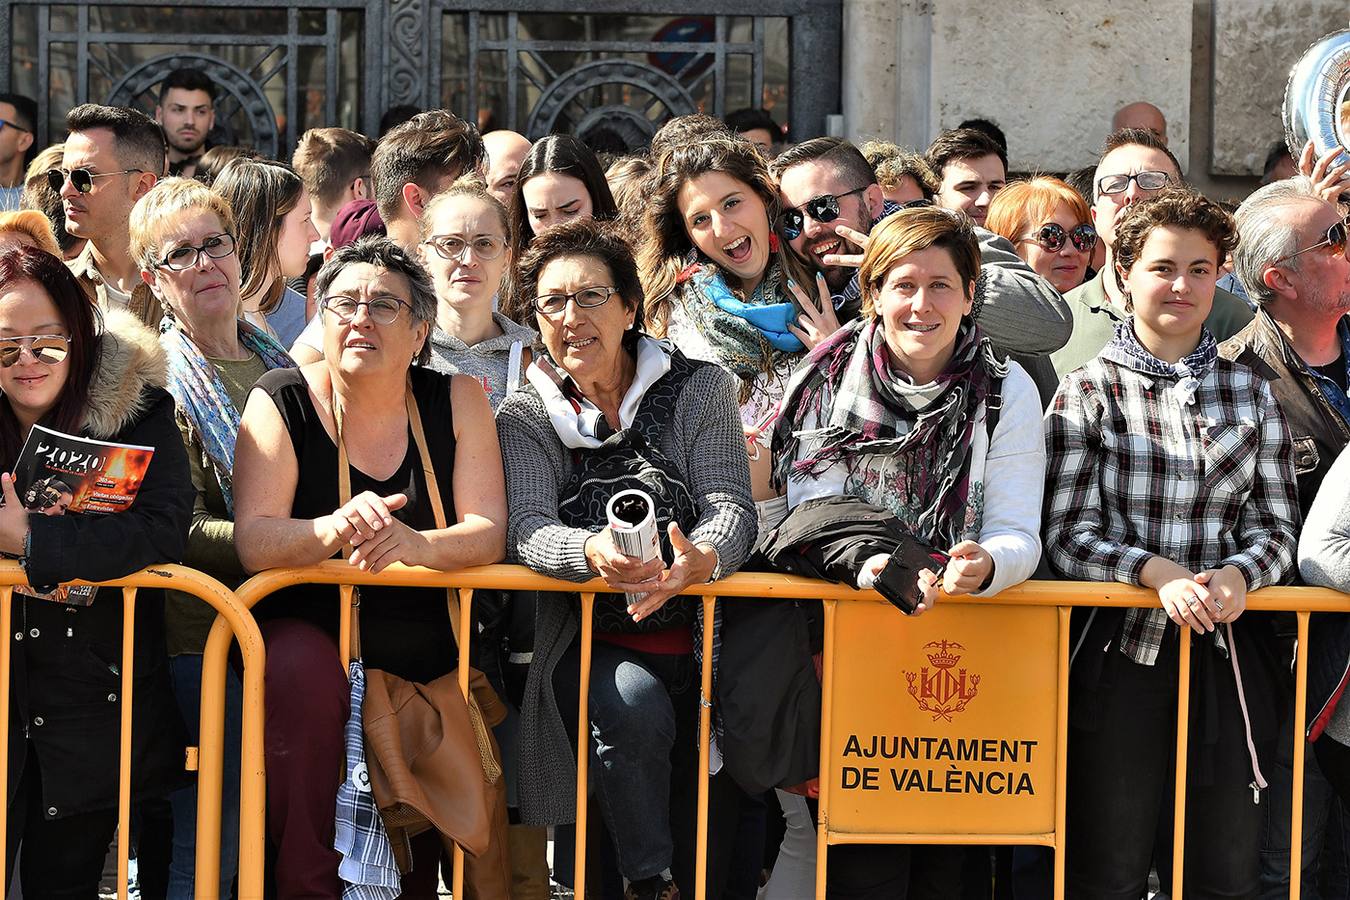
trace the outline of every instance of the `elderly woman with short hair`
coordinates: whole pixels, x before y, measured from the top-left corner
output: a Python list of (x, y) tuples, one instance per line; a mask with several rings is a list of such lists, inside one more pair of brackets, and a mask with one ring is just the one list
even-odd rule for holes
[[(446, 376), (411, 363), (427, 359), (427, 337), (437, 309), (430, 278), (420, 264), (387, 238), (367, 238), (339, 249), (319, 272), (317, 284), (324, 327), (324, 359), (298, 369), (271, 371), (259, 381), (245, 408), (236, 452), (236, 546), (245, 569), (313, 565), (349, 548), (351, 565), (378, 573), (395, 562), (444, 570), (497, 562), (503, 557), (506, 510), (501, 461), (490, 408), (480, 385), (470, 376)], [(334, 847), (334, 799), (343, 777), (343, 728), (348, 716), (349, 687), (339, 660), (337, 593), (331, 588), (304, 586), (277, 593), (255, 608), (268, 649), (266, 747), (271, 836), (278, 849), (277, 879), (279, 897), (340, 897), (339, 856)], [(443, 589), (369, 587), (362, 589), (361, 650), (366, 664), (412, 682), (427, 683), (456, 669), (457, 652)], [(404, 897), (434, 896), (440, 845), (434, 832), (413, 841), (413, 870), (403, 880)], [(438, 524), (416, 439), (423, 432), (446, 524)], [(340, 496), (339, 461), (346, 451), (351, 498)]]
[[(694, 652), (703, 623), (699, 601), (679, 594), (684, 588), (730, 573), (745, 560), (757, 527), (732, 376), (712, 363), (696, 362), (643, 332), (643, 292), (630, 248), (603, 224), (579, 220), (539, 234), (518, 265), (517, 286), (533, 303), (545, 352), (527, 370), (527, 387), (509, 396), (498, 411), (498, 427), (508, 472), (508, 545), (514, 558), (542, 574), (577, 582), (600, 576), (614, 590), (642, 596), (626, 605), (622, 593), (597, 596), (589, 708), (598, 765), (592, 772), (630, 898), (678, 898), (677, 882), (692, 892), (698, 670)], [(576, 596), (542, 597), (537, 606), (535, 651), (523, 701), (521, 814), (528, 824), (560, 824), (574, 821), (575, 769), (570, 729), (577, 694), (579, 617)], [(652, 494), (664, 553), (648, 563), (623, 554), (606, 524), (605, 507), (610, 497), (628, 487)]]
[[(196, 496), (185, 562), (235, 588), (245, 577), (234, 548), (232, 478), (240, 411), (254, 383), (269, 370), (294, 366), (284, 349), (263, 331), (239, 317), (241, 266), (235, 250), (235, 222), (229, 203), (195, 180), (172, 178), (157, 183), (133, 208), (129, 222), (131, 251), (145, 281), (166, 312), (159, 340), (168, 361), (168, 389), (176, 400), (175, 417), (186, 446)], [(164, 613), (175, 694), (194, 740), (199, 717), (202, 655), (216, 611), (192, 595), (170, 591)], [(227, 690), (228, 760), (222, 822), (221, 893), (229, 892), (237, 863), (238, 729), (242, 698), (240, 682), (232, 673)], [(174, 847), (169, 874), (171, 898), (192, 895), (195, 863), (196, 805), (195, 786), (174, 794)]]

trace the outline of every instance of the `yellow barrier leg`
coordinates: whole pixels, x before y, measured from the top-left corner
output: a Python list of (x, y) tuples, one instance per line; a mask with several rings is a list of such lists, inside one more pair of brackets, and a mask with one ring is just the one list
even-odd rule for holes
[(1188, 732), (1192, 631), (1188, 628), (1182, 628), (1179, 639), (1177, 722), (1175, 785), (1175, 797), (1172, 900), (1182, 900), (1183, 896), (1187, 769), (1188, 765)]
[[(0, 586), (0, 661), (0, 760), (6, 763), (0, 767), (0, 797), (9, 798), (8, 771), (8, 758), (12, 749), (9, 745), (10, 690), (13, 590), (11, 585)], [(7, 802), (0, 802), (0, 839), (7, 835)], [(26, 754), (26, 745), (21, 750)]]
[(594, 593), (582, 593), (581, 597), (580, 676), (577, 748), (577, 773), (575, 829), (576, 833), (574, 891), (575, 900), (585, 900), (587, 832), (587, 788), (590, 740), (589, 711), (589, 696), (593, 624)]
[(117, 894), (120, 900), (125, 900), (128, 895), (129, 869), (129, 852), (131, 812), (130, 808), (131, 788), (133, 686), (134, 670), (135, 604), (137, 588), (123, 588), (124, 612), (121, 681), (121, 732), (120, 736), (117, 862), (118, 879)]
[(1057, 787), (1055, 817), (1055, 842), (1053, 880), (1055, 900), (1063, 900), (1065, 891), (1065, 861), (1067, 826), (1066, 800), (1067, 788), (1067, 738), (1068, 726), (1070, 631), (1072, 609), (1061, 606), (1058, 610), (1059, 633), (1058, 650), (1060, 674), (1057, 687), (1058, 699), (1056, 728), (1057, 740), (1055, 783)]
[(700, 708), (699, 774), (696, 842), (696, 873), (695, 900), (706, 900), (707, 885), (708, 822), (710, 747), (711, 732), (713, 629), (717, 597), (703, 597), (703, 619)]
[[(463, 639), (464, 646), (457, 648), (458, 667), (457, 671), (459, 686), (467, 706), (469, 702), (470, 658), (469, 646), (472, 638)], [(463, 888), (465, 873), (464, 851), (460, 845), (456, 842), (452, 855), (452, 896), (458, 899), (464, 897)], [(469, 636), (473, 634), (472, 621), (472, 611), (473, 589), (460, 591), (460, 621), (457, 632), (460, 635)]]
[(828, 831), (829, 825), (828, 811), (834, 773), (829, 764), (832, 718), (832, 702), (835, 631), (835, 616), (837, 601), (825, 600), (823, 604), (824, 612), (824, 622), (820, 765), (817, 834), (816, 881), (815, 900), (826, 900)]
[(1293, 746), (1290, 857), (1290, 900), (1299, 900), (1301, 893), (1301, 846), (1304, 797), (1303, 792), (1306, 747), (1305, 726), (1307, 698), (1307, 651), (1309, 635), (1309, 612), (1297, 612), (1297, 635), (1295, 679), (1295, 699), (1293, 719)]

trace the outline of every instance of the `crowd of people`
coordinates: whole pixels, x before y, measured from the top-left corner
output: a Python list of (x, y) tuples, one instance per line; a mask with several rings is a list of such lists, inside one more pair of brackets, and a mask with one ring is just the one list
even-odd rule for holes
[[(1139, 900), (1183, 839), (1190, 897), (1286, 897), (1292, 791), (1304, 793), (1303, 897), (1350, 897), (1350, 708), (1339, 702), (1350, 675), (1350, 616), (1314, 615), (1309, 651), (1309, 755), (1302, 785), (1292, 785), (1293, 625), (1279, 615), (1244, 612), (1249, 591), (1300, 582), (1350, 590), (1350, 354), (1347, 171), (1335, 153), (1272, 153), (1265, 184), (1234, 208), (1189, 189), (1156, 107), (1123, 107), (1095, 165), (1074, 174), (1014, 176), (1002, 132), (983, 119), (940, 133), (925, 151), (818, 136), (794, 144), (764, 111), (671, 118), (642, 153), (604, 159), (574, 135), (484, 134), (446, 109), (412, 113), (375, 139), (338, 127), (306, 131), (288, 164), (240, 147), (208, 146), (216, 88), (200, 71), (177, 70), (162, 83), (155, 114), (87, 103), (68, 112), (64, 141), (35, 153), (36, 104), (0, 94), (0, 365), (0, 472), (10, 473), (33, 425), (155, 449), (133, 506), (116, 516), (45, 515), (23, 508), (11, 473), (1, 476), (0, 551), (19, 560), (33, 586), (121, 577), (150, 564), (181, 561), (236, 587), (252, 572), (337, 558), (376, 575), (395, 563), (446, 570), (507, 560), (566, 582), (601, 578), (614, 593), (596, 596), (590, 682), (593, 895), (659, 900), (694, 896), (700, 663), (711, 631), (716, 759), (709, 792), (708, 897), (789, 900), (814, 894), (818, 717), (809, 716), (821, 638), (818, 603), (705, 608), (685, 590), (745, 569), (812, 572), (865, 589), (886, 581), (914, 546), (936, 564), (903, 567), (898, 588), (918, 616), (958, 593), (990, 598), (1032, 577), (1127, 583), (1157, 592), (1154, 608), (1074, 610), (1069, 696), (1067, 896)], [(448, 675), (466, 651), (503, 703), (492, 733), (509, 807), (470, 872), (473, 897), (542, 900), (573, 875), (581, 602), (569, 592), (477, 592), (469, 646), (442, 591), (374, 585), (359, 592), (360, 653), (367, 667), (421, 685)], [(105, 599), (84, 608), (15, 594), (7, 873), (29, 897), (93, 897), (116, 827), (122, 605)], [(281, 898), (339, 897), (373, 868), (342, 836), (354, 693), (342, 666), (337, 589), (297, 585), (255, 608), (265, 641), (268, 888)], [(203, 647), (215, 613), (189, 595), (145, 590), (137, 608), (132, 772), (141, 896), (193, 896), (196, 795), (181, 752), (196, 741)], [(842, 845), (830, 849), (829, 897), (879, 898), (1050, 897), (1048, 850)], [(219, 896), (230, 897), (237, 867), (239, 679), (227, 685), (227, 748)], [(608, 500), (630, 487), (653, 497), (661, 555), (630, 557), (608, 521)], [(361, 896), (435, 897), (448, 847), (434, 828), (411, 839), (395, 886)], [(1186, 835), (1171, 834), (1174, 728), (1190, 729)], [(1174, 721), (1181, 641), (1192, 642), (1190, 722)]]

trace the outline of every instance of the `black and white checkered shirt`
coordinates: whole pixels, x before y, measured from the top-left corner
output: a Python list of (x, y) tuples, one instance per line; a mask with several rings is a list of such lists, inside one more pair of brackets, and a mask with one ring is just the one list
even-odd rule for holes
[[(1292, 448), (1287, 426), (1266, 382), (1247, 367), (1217, 357), (1207, 331), (1196, 351), (1174, 366), (1152, 357), (1138, 342), (1128, 321), (1097, 358), (1064, 378), (1046, 418), (1047, 468), (1045, 548), (1054, 567), (1070, 578), (1138, 584), (1145, 562), (1158, 554), (1196, 573), (1233, 564), (1245, 575), (1249, 591), (1279, 582), (1295, 563), (1299, 518)], [(1119, 649), (1135, 662), (1154, 664), (1169, 621), (1163, 608), (1127, 610)]]

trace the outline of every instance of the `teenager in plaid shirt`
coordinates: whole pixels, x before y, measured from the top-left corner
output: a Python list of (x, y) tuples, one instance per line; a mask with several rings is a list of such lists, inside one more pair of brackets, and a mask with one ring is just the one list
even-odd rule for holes
[[(1188, 896), (1255, 897), (1259, 887), (1262, 768), (1276, 736), (1275, 659), (1269, 623), (1259, 614), (1241, 618), (1247, 592), (1279, 581), (1292, 566), (1297, 540), (1298, 514), (1292, 447), (1285, 422), (1266, 383), (1244, 366), (1219, 358), (1215, 341), (1203, 324), (1211, 306), (1220, 263), (1237, 242), (1232, 219), (1214, 203), (1181, 188), (1135, 204), (1116, 225), (1116, 272), (1134, 313), (1096, 359), (1064, 378), (1047, 419), (1046, 551), (1052, 565), (1067, 578), (1137, 584), (1158, 591), (1159, 608), (1094, 611), (1079, 633), (1071, 676), (1067, 860), (1069, 895), (1135, 900), (1145, 891), (1160, 811), (1170, 807), (1179, 636), (1193, 641), (1186, 872)], [(1159, 846), (1156, 857), (1171, 858), (1168, 848)]]

